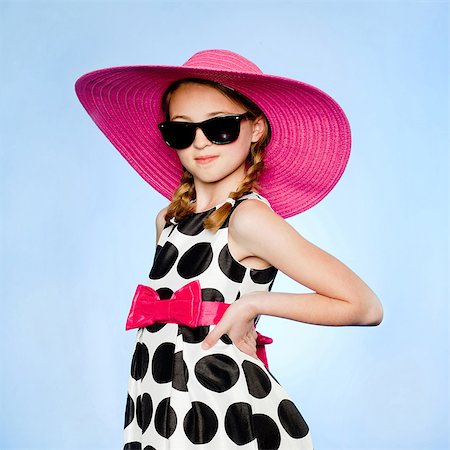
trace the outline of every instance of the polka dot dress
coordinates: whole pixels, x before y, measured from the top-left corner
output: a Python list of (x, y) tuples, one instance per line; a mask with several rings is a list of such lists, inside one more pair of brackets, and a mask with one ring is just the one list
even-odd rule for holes
[[(174, 449), (229, 450), (284, 449), (313, 450), (312, 438), (307, 424), (292, 400), (261, 360), (242, 352), (225, 333), (210, 349), (201, 349), (201, 342), (216, 325), (192, 327), (176, 324), (158, 323), (138, 329), (130, 373), (125, 411), (124, 432), (124, 450), (159, 450)], [(169, 299), (174, 291), (194, 280), (199, 280), (202, 291), (202, 300), (232, 303), (249, 291), (270, 291), (278, 270), (272, 266), (262, 269), (249, 268), (239, 263), (230, 252), (228, 244), (228, 225), (230, 216), (215, 234), (203, 227), (202, 221), (224, 203), (205, 211), (192, 214), (178, 224), (174, 221), (166, 223), (160, 237), (147, 284), (157, 291), (161, 299)], [(270, 206), (269, 202), (258, 193), (250, 191), (234, 203), (233, 210), (249, 198), (258, 199)]]

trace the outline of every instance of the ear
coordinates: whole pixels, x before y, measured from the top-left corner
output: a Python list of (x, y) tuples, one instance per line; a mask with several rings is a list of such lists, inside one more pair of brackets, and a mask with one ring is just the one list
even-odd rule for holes
[(265, 122), (262, 115), (253, 120), (252, 137), (251, 142), (256, 142), (260, 139), (264, 132), (266, 127)]

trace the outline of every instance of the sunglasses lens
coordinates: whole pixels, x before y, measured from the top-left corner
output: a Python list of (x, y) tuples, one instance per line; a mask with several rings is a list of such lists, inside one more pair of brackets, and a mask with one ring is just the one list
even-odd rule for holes
[(230, 143), (234, 141), (238, 138), (240, 130), (240, 121), (233, 117), (219, 117), (211, 120), (204, 124), (203, 130), (207, 138), (216, 144), (225, 144)]
[(167, 145), (175, 149), (183, 149), (189, 147), (192, 143), (194, 139), (195, 135), (195, 131), (192, 127), (187, 124), (180, 122), (166, 122), (160, 126), (161, 133)]

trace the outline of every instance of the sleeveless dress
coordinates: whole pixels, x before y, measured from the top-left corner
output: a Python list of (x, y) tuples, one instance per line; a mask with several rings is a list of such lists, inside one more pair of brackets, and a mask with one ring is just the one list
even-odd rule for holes
[[(124, 450), (179, 450), (183, 449), (210, 450), (260, 450), (313, 450), (313, 444), (308, 425), (288, 394), (261, 360), (242, 352), (225, 334), (208, 350), (201, 349), (201, 342), (216, 325), (190, 327), (173, 323), (155, 323), (144, 328), (138, 328), (129, 379), (124, 422)], [(228, 218), (216, 233), (203, 228), (202, 221), (224, 203), (205, 211), (193, 213), (178, 224), (174, 221), (167, 222), (160, 235), (147, 285), (157, 291), (161, 300), (170, 298), (174, 291), (196, 279), (201, 283), (202, 301), (220, 301), (231, 304), (249, 291), (270, 291), (278, 270), (272, 266), (263, 269), (247, 268), (234, 258), (228, 246), (228, 225), (231, 214), (242, 202), (250, 198), (263, 201), (270, 207), (268, 200), (255, 191), (249, 191), (236, 201)], [(253, 321), (259, 322), (259, 314)]]

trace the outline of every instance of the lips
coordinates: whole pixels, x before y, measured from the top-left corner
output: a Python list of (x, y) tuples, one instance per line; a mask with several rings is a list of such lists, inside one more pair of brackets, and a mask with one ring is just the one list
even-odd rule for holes
[(214, 158), (212, 157), (216, 157), (219, 155), (206, 155), (199, 157), (195, 158), (196, 160), (207, 159)]
[(217, 155), (207, 155), (209, 156), (204, 156), (196, 158), (194, 159), (198, 162), (202, 164), (207, 163), (214, 160), (219, 156)]

